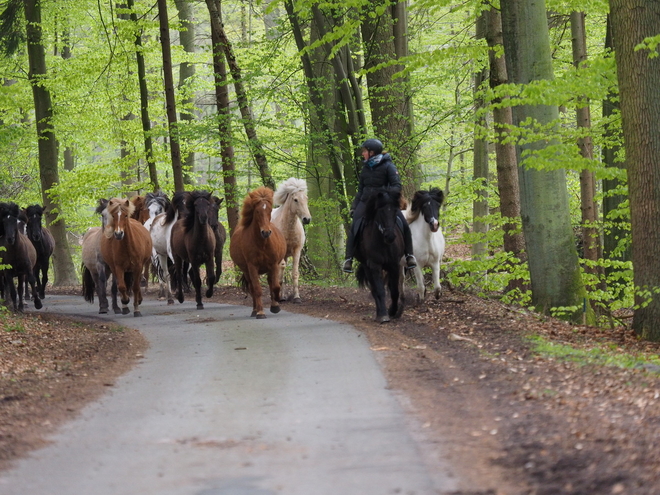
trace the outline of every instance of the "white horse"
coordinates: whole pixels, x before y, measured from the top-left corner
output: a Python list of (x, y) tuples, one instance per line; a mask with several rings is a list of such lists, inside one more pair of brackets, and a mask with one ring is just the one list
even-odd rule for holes
[(307, 187), (306, 182), (302, 179), (290, 178), (278, 187), (274, 195), (274, 204), (281, 206), (272, 210), (271, 221), (283, 234), (287, 243), (287, 249), (280, 273), (280, 282), (283, 283), (286, 260), (291, 256), (293, 260), (292, 273), (292, 279), (294, 291), (293, 298), (294, 303), (302, 303), (299, 292), (299, 267), (301, 254), (305, 243), (306, 237), (303, 225), (311, 223), (311, 215), (308, 208)]
[(173, 259), (170, 242), (172, 228), (178, 217), (178, 212), (172, 205), (167, 197), (162, 193), (150, 193), (146, 195), (145, 204), (149, 212), (150, 216), (144, 225), (149, 230), (152, 241), (152, 263), (156, 270), (160, 283), (160, 294), (166, 294), (168, 305), (174, 305), (174, 300), (171, 291), (170, 275), (168, 269), (168, 258)]
[(439, 278), (440, 266), (445, 249), (445, 240), (438, 221), (440, 207), (444, 199), (443, 191), (434, 188), (429, 191), (420, 190), (415, 193), (411, 203), (405, 211), (405, 216), (410, 226), (413, 243), (413, 251), (417, 261), (417, 266), (414, 270), (420, 300), (424, 300), (425, 294), (425, 288), (422, 268), (431, 266), (434, 294), (436, 299), (440, 297), (441, 287)]

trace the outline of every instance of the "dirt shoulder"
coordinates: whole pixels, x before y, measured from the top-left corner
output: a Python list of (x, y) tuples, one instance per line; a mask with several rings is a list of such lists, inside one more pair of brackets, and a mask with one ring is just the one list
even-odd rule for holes
[[(540, 356), (532, 351), (531, 336), (542, 336), (549, 341), (584, 349), (605, 346), (615, 353), (658, 354), (658, 344), (639, 343), (625, 327), (607, 331), (570, 325), (464, 294), (447, 292), (438, 300), (407, 306), (401, 319), (381, 326), (373, 321), (374, 306), (368, 292), (355, 288), (305, 286), (301, 288), (302, 304), (284, 303), (284, 310), (350, 323), (365, 335), (386, 371), (390, 386), (419, 420), (425, 442), (441, 444), (450, 453), (452, 464), (490, 490), (478, 493), (581, 494), (655, 494), (660, 483), (660, 456), (656, 431), (660, 418), (660, 376), (655, 369), (628, 369), (588, 365)], [(141, 356), (147, 344), (137, 332), (108, 325), (101, 320), (76, 321), (32, 311), (24, 318), (0, 317), (0, 468), (39, 445), (58, 424), (76, 414), (83, 404), (99, 396)], [(213, 300), (221, 303), (251, 305), (251, 301), (235, 287), (217, 287)], [(146, 297), (155, 297), (153, 288)]]

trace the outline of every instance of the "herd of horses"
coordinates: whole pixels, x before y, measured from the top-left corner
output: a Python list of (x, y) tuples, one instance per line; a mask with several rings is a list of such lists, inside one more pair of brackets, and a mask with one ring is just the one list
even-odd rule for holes
[[(93, 303), (96, 295), (99, 302), (99, 313), (108, 313), (107, 281), (111, 281), (112, 310), (118, 314), (130, 314), (129, 304), (132, 296), (134, 316), (141, 316), (142, 284), (152, 272), (159, 278), (161, 294), (173, 305), (175, 296), (181, 304), (192, 284), (198, 309), (203, 309), (203, 265), (206, 285), (205, 297), (210, 298), (222, 273), (222, 257), (227, 234), (218, 217), (222, 199), (204, 190), (176, 193), (170, 200), (162, 191), (128, 198), (99, 199), (95, 212), (100, 216), (101, 226), (89, 228), (82, 239), (82, 292), (86, 301)], [(414, 251), (419, 264), (414, 270), (420, 299), (425, 296), (422, 267), (431, 267), (434, 293), (437, 299), (440, 291), (439, 272), (444, 249), (444, 238), (439, 227), (439, 211), (444, 198), (441, 190), (417, 191), (409, 204), (402, 200), (400, 193), (382, 189), (369, 196), (365, 217), (357, 237), (356, 259), (360, 262), (356, 275), (359, 284), (369, 288), (376, 304), (376, 322), (386, 322), (401, 315), (404, 304), (404, 244), (401, 226), (397, 222), (397, 213), (403, 206), (413, 237)], [(245, 195), (239, 221), (230, 239), (229, 251), (232, 261), (241, 272), (240, 285), (253, 297), (252, 317), (265, 318), (260, 275), (266, 274), (270, 296), (270, 311), (277, 314), (284, 299), (282, 288), (287, 260), (292, 259), (292, 301), (301, 302), (299, 291), (299, 266), (305, 239), (304, 225), (311, 222), (305, 180), (290, 177), (275, 190), (261, 186)], [(0, 203), (0, 247), (0, 289), (14, 310), (23, 311), (23, 293), (31, 289), (35, 309), (41, 309), (47, 280), (48, 264), (54, 248), (53, 237), (42, 224), (43, 209), (37, 205), (22, 210), (14, 203)], [(387, 308), (387, 291), (391, 301)], [(18, 279), (18, 290), (13, 280)]]

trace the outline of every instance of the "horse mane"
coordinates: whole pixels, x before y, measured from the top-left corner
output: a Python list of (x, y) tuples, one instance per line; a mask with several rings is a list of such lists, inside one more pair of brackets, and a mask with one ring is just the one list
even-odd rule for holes
[(153, 193), (147, 193), (145, 196), (145, 206), (147, 207), (154, 202), (162, 206), (164, 211), (166, 211), (170, 205), (170, 201), (166, 194), (162, 191), (158, 191)]
[(174, 193), (172, 200), (168, 207), (166, 211), (165, 224), (169, 224), (175, 220), (177, 213), (180, 215), (185, 212), (185, 205), (189, 197), (190, 193), (185, 191)]
[(428, 199), (435, 200), (441, 206), (444, 200), (444, 192), (438, 188), (433, 188), (428, 191), (424, 190), (420, 190), (416, 191), (413, 197), (410, 210), (407, 211), (406, 220), (410, 223), (418, 218), (421, 212), (421, 208), (424, 202)]
[[(132, 214), (134, 213), (135, 207), (134, 203), (129, 200), (122, 198), (113, 198), (108, 201), (107, 206), (107, 210), (111, 218), (117, 210), (120, 210), (122, 214), (126, 215), (127, 217), (132, 218)], [(108, 238), (112, 237), (113, 233), (113, 227), (109, 224), (105, 226), (104, 235)]]
[(307, 185), (305, 180), (292, 177), (288, 179), (278, 187), (273, 196), (273, 205), (283, 205), (286, 201), (289, 195), (295, 192), (307, 192)]
[(146, 207), (145, 197), (137, 195), (139, 196), (133, 196), (128, 200), (134, 205), (134, 209), (130, 216), (132, 218), (139, 220), (140, 215), (141, 211)]
[(185, 213), (183, 223), (184, 231), (188, 232), (193, 229), (195, 221), (195, 204), (196, 200), (201, 198), (209, 201), (210, 204), (213, 201), (211, 192), (200, 190), (196, 190), (189, 193), (185, 200)]
[(387, 205), (393, 205), (399, 208), (401, 199), (401, 192), (389, 190), (386, 188), (380, 188), (373, 191), (369, 196), (366, 203), (365, 220), (372, 220), (380, 208)]
[(264, 186), (262, 186), (248, 193), (244, 200), (241, 212), (241, 217), (239, 225), (246, 228), (252, 223), (254, 210), (254, 206), (261, 201), (265, 201), (269, 203), (272, 208), (274, 191), (273, 190)]
[(44, 210), (42, 206), (38, 204), (34, 204), (29, 206), (25, 208), (25, 212), (28, 218), (32, 217), (34, 215), (43, 216)]

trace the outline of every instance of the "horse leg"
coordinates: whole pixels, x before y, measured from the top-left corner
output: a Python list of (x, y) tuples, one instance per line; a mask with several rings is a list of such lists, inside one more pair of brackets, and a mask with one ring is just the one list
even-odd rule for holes
[(43, 305), (39, 296), (36, 285), (36, 281), (33, 272), (28, 271), (26, 277), (28, 285), (29, 284), (32, 291), (32, 296), (34, 303), (35, 309), (42, 309)]
[(144, 269), (139, 272), (134, 274), (132, 286), (133, 293), (134, 311), (134, 316), (138, 317), (142, 316), (139, 307), (142, 302), (141, 282), (142, 276)]
[(197, 309), (200, 310), (205, 309), (202, 301), (201, 288), (202, 283), (200, 274), (199, 270), (199, 266), (191, 265), (190, 270), (190, 277), (195, 290), (195, 298), (197, 305)]
[(382, 269), (381, 265), (372, 265), (369, 263), (366, 269), (369, 279), (369, 285), (371, 288), (371, 293), (376, 305), (376, 322), (383, 323), (390, 321), (387, 311), (385, 301), (385, 288), (382, 275)]
[(48, 273), (49, 263), (47, 257), (42, 263), (41, 270), (42, 276), (40, 281), (37, 279), (40, 299), (45, 299), (45, 290), (48, 280)]
[[(119, 268), (114, 275), (117, 288), (121, 296), (121, 302), (122, 304), (121, 313), (125, 315), (130, 313), (130, 309), (127, 307), (130, 301), (125, 280), (125, 272)], [(137, 277), (139, 283), (140, 278), (139, 273)]]
[(183, 272), (183, 260), (179, 256), (175, 256), (175, 282), (177, 295), (177, 299), (180, 303), (184, 303), (183, 286), (183, 280), (185, 276)]
[[(18, 301), (18, 305), (17, 307), (19, 312), (24, 312), (24, 295), (23, 297), (24, 285), (27, 292), (27, 284), (25, 281), (25, 275), (18, 275), (17, 279), (18, 279), (17, 283), (18, 287), (17, 293)], [(13, 287), (13, 282), (12, 285)]]
[(275, 314), (280, 312), (281, 309), (279, 305), (281, 288), (280, 283), (280, 265), (278, 264), (269, 272), (267, 276), (269, 288), (270, 288), (271, 304), (270, 311)]
[[(213, 295), (215, 282), (216, 282), (215, 277), (215, 269), (214, 260), (212, 256), (209, 261), (205, 264), (207, 281), (208, 288), (206, 292), (206, 297), (210, 299)], [(199, 275), (199, 268), (198, 273)]]
[(251, 315), (256, 317), (258, 319), (262, 319), (266, 318), (263, 308), (262, 297), (263, 293), (259, 279), (259, 275), (257, 267), (250, 264), (248, 267), (248, 272), (246, 275), (253, 301), (253, 311)]
[(118, 289), (116, 276), (112, 275), (111, 290), (112, 304), (113, 310), (115, 314), (121, 314), (122, 310), (118, 304)]
[(402, 275), (400, 265), (397, 263), (392, 263), (388, 268), (388, 284), (391, 300), (391, 304), (388, 310), (388, 315), (393, 318), (397, 318), (401, 316), (403, 309), (402, 300), (400, 300), (400, 291)]
[(440, 274), (440, 264), (439, 260), (432, 264), (432, 274), (434, 291), (434, 295), (435, 299), (439, 299), (441, 292), (441, 286), (439, 278)]
[(161, 269), (159, 270), (162, 274), (162, 280), (165, 285), (167, 301), (167, 305), (173, 305), (174, 301), (173, 296), (171, 290), (171, 279), (168, 267), (168, 257), (165, 255), (158, 255), (158, 259)]
[(418, 261), (417, 266), (413, 269), (416, 281), (418, 295), (420, 302), (425, 300), (425, 289), (424, 278), (420, 262)]
[(293, 253), (292, 273), (292, 279), (294, 291), (293, 302), (296, 303), (302, 303), (299, 292), (299, 269), (300, 261), (302, 250), (302, 246)]

